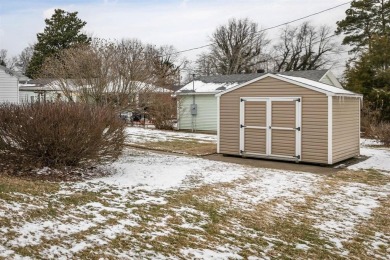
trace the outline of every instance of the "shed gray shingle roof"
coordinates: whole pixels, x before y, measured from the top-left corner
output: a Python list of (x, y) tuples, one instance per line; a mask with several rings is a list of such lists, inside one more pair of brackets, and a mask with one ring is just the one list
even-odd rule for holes
[[(232, 82), (243, 83), (254, 79), (263, 75), (268, 74), (266, 73), (254, 73), (250, 74), (238, 74), (224, 75), (206, 76), (202, 76), (195, 79), (206, 83), (225, 83)], [(292, 71), (276, 73), (282, 75), (299, 77), (304, 78), (311, 80), (318, 81), (326, 74), (328, 70), (308, 70), (304, 71)]]

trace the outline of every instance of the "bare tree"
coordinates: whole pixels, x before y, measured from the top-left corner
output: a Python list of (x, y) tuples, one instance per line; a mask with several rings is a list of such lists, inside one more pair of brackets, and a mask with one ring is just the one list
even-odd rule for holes
[(279, 43), (274, 46), (273, 58), (275, 65), (275, 71), (279, 72), (282, 71), (309, 70), (313, 70), (323, 68), (328, 65), (334, 65), (334, 61), (331, 59), (331, 55), (333, 55), (341, 50), (331, 37), (333, 36), (331, 28), (327, 26), (316, 27), (305, 21), (304, 23), (296, 27), (290, 27), (288, 26), (282, 30)]
[(1, 49), (0, 52), (0, 65), (7, 67), (7, 68), (12, 70), (15, 69), (16, 64), (17, 62), (17, 58), (15, 57), (8, 58), (8, 51), (5, 49)]
[(196, 69), (195, 70), (195, 74), (199, 76), (208, 76), (212, 75), (217, 74), (217, 69), (216, 71), (217, 66), (216, 61), (209, 53), (204, 52), (200, 54), (195, 62)]
[(124, 40), (112, 42), (96, 39), (89, 45), (81, 45), (61, 51), (57, 56), (48, 58), (45, 62), (42, 70), (40, 76), (46, 78), (53, 78), (53, 87), (60, 88), (64, 95), (71, 101), (77, 95), (78, 101), (90, 103), (103, 104), (109, 104), (121, 110), (126, 109), (130, 110), (143, 109), (151, 105), (152, 95), (157, 92), (165, 92), (157, 83), (168, 85), (178, 68), (173, 62), (173, 58), (166, 55), (162, 56), (160, 50), (150, 45), (146, 45), (138, 40)]
[(33, 55), (34, 47), (33, 45), (30, 45), (27, 47), (18, 55), (17, 60), (16, 66), (20, 72), (24, 74), (25, 73)]
[(218, 74), (222, 74), (245, 73), (254, 72), (261, 63), (262, 59), (261, 57), (264, 52), (266, 47), (269, 43), (269, 42), (264, 31), (259, 31), (257, 24), (247, 19), (233, 19), (229, 20), (228, 24), (218, 27), (212, 35), (211, 39), (212, 45), (210, 55), (210, 59), (214, 65), (215, 69)]

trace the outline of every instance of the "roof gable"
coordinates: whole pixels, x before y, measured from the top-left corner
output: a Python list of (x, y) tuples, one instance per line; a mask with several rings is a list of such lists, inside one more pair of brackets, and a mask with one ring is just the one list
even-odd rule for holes
[[(213, 94), (224, 91), (237, 86), (244, 83), (251, 81), (265, 75), (267, 75), (270, 73), (253, 73), (251, 74), (237, 74), (225, 75), (203, 76), (199, 77), (193, 81), (187, 84), (177, 91), (178, 94), (192, 93), (199, 94), (204, 94), (208, 93)], [(298, 77), (308, 79), (314, 81), (319, 82), (331, 71), (325, 70), (308, 70), (304, 71), (293, 71), (281, 72), (277, 74)]]
[(296, 85), (309, 89), (325, 94), (329, 96), (355, 96), (362, 97), (362, 95), (357, 94), (347, 90), (338, 88), (333, 86), (322, 83), (304, 78), (288, 76), (279, 74), (275, 75), (269, 73), (256, 78), (252, 80), (236, 86), (225, 91), (219, 93), (214, 96), (218, 97), (235, 90), (265, 78), (270, 77), (277, 79)]

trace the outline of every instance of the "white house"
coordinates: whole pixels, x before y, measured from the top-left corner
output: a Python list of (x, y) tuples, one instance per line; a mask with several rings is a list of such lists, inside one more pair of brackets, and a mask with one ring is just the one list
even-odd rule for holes
[(19, 93), (18, 91), (19, 81), (22, 80), (26, 79), (26, 77), (20, 74), (5, 67), (0, 65), (0, 103), (5, 102), (13, 103), (18, 104), (19, 100)]
[[(217, 99), (215, 95), (221, 92), (250, 81), (261, 76), (266, 73), (255, 73), (251, 74), (238, 74), (228, 75), (206, 76), (200, 77), (186, 85), (176, 92), (178, 105), (178, 122), (177, 126), (178, 130), (206, 131), (215, 132), (217, 131)], [(304, 78), (333, 86), (338, 88), (342, 88), (341, 84), (337, 80), (330, 70), (310, 70), (306, 71), (292, 71), (278, 73), (287, 76)]]
[[(52, 102), (60, 100), (63, 101), (67, 101), (67, 97), (66, 97), (61, 89), (60, 84), (57, 80), (51, 79), (35, 79), (19, 85), (19, 102), (24, 103), (45, 102)], [(77, 98), (77, 93), (72, 93), (72, 98), (75, 102)]]

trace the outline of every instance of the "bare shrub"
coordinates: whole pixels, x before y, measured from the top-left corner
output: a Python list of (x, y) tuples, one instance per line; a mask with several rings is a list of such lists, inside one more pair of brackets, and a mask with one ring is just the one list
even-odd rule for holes
[(124, 143), (124, 124), (118, 117), (113, 110), (107, 107), (90, 105), (81, 103), (69, 103), (58, 102), (54, 103), (40, 103), (16, 105), (6, 104), (0, 105), (0, 158), (7, 159), (16, 164), (23, 163), (29, 166), (59, 168), (66, 166), (90, 166), (96, 163), (102, 163), (117, 158), (121, 153)]
[(177, 109), (177, 105), (175, 100), (171, 97), (169, 93), (168, 94), (164, 94), (155, 94), (152, 98), (150, 104), (148, 108), (148, 113), (150, 117), (152, 122), (157, 129), (168, 130), (174, 130), (174, 120), (176, 117)]
[(372, 137), (377, 139), (383, 143), (385, 145), (383, 146), (389, 147), (390, 145), (390, 123), (385, 122), (381, 122), (380, 124), (374, 125), (371, 126)]

